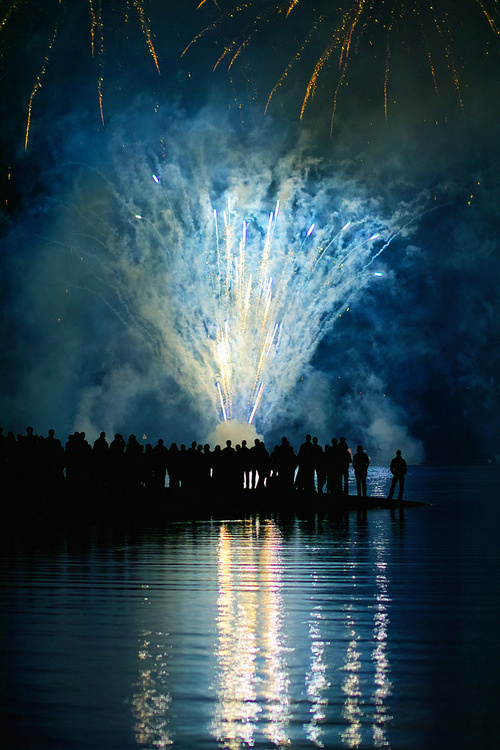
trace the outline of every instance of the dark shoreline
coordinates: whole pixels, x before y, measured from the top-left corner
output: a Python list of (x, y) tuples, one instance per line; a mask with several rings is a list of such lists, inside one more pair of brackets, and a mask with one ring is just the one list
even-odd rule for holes
[(243, 490), (231, 493), (217, 493), (208, 491), (197, 493), (167, 488), (153, 493), (141, 488), (132, 490), (105, 488), (65, 487), (38, 495), (36, 489), (26, 492), (12, 490), (5, 494), (1, 506), (1, 520), (4, 525), (58, 525), (70, 522), (88, 524), (103, 522), (113, 524), (144, 522), (155, 524), (172, 521), (202, 521), (238, 519), (257, 516), (290, 518), (294, 517), (307, 519), (318, 515), (324, 518), (334, 518), (353, 512), (364, 514), (370, 510), (402, 511), (407, 508), (427, 506), (425, 502), (392, 499), (376, 496), (361, 498), (351, 495), (347, 497), (335, 498), (328, 494), (295, 490), (280, 492), (273, 490)]

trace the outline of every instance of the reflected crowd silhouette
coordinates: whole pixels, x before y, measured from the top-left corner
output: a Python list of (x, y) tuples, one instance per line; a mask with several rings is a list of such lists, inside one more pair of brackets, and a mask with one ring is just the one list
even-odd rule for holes
[[(245, 439), (235, 445), (228, 439), (224, 447), (192, 442), (189, 447), (172, 442), (169, 448), (161, 438), (154, 447), (150, 442), (143, 446), (132, 433), (126, 441), (118, 432), (109, 442), (104, 431), (91, 445), (83, 431), (70, 434), (64, 446), (51, 428), (47, 436), (37, 435), (31, 426), (16, 437), (11, 430), (6, 435), (0, 426), (0, 460), (1, 482), (4, 488), (12, 493), (60, 494), (63, 490), (124, 496), (140, 492), (154, 497), (166, 492), (192, 496), (236, 496), (240, 493), (267, 494), (289, 496), (293, 493), (321, 495), (340, 501), (349, 496), (349, 467), (354, 469), (358, 499), (367, 498), (366, 480), (370, 460), (360, 444), (353, 457), (344, 437), (332, 438), (329, 444), (321, 446), (317, 438), (308, 434), (296, 453), (286, 436), (270, 452), (258, 437), (250, 447)], [(398, 500), (402, 502), (406, 464), (399, 450), (390, 465), (393, 479), (389, 495), (390, 500), (399, 481)]]

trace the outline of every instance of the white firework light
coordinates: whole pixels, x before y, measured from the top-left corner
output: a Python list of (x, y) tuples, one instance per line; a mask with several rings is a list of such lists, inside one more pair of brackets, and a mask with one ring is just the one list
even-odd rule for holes
[[(303, 175), (277, 179), (275, 173), (264, 175), (257, 172), (234, 175), (216, 190), (208, 170), (201, 170), (196, 189), (177, 163), (158, 165), (146, 174), (146, 163), (126, 175), (127, 195), (103, 179), (98, 210), (89, 212), (88, 202), (96, 199), (95, 181), (82, 218), (92, 216), (92, 231), (81, 232), (91, 236), (92, 252), (80, 252), (99, 287), (98, 293), (127, 324), (146, 339), (169, 377), (173, 378), (192, 398), (209, 431), (222, 422), (254, 425), (262, 434), (281, 421), (290, 409), (290, 400), (322, 337), (381, 269), (372, 264), (401, 230), (408, 207), (389, 221), (382, 219), (373, 202), (349, 199), (332, 187), (332, 180), (311, 192), (303, 189), (309, 178)], [(106, 212), (101, 213), (104, 194), (107, 202)], [(274, 202), (268, 197), (273, 187)], [(264, 211), (271, 202), (272, 211)]]
[[(205, 309), (205, 324), (212, 333), (208, 338), (210, 376), (215, 381), (222, 420), (252, 423), (262, 400), (265, 414), (278, 395), (289, 388), (279, 383), (296, 382), (301, 367), (309, 357), (322, 328), (321, 314), (317, 305), (311, 304), (321, 294), (324, 304), (332, 312), (339, 300), (340, 287), (345, 287), (342, 270), (350, 254), (360, 247), (352, 248), (324, 261), (327, 268), (316, 268), (323, 258), (337, 242), (336, 251), (343, 246), (340, 236), (350, 228), (350, 221), (324, 246), (317, 246), (310, 238), (314, 231), (314, 224), (308, 229), (298, 247), (289, 246), (279, 238), (280, 205), (278, 200), (275, 210), (269, 214), (266, 231), (249, 242), (247, 221), (243, 220), (239, 235), (232, 220), (236, 212), (233, 200), (229, 196), (221, 227), (219, 214), (214, 210), (214, 242), (212, 250), (206, 253), (207, 274), (203, 281), (207, 286), (202, 297), (210, 300), (210, 309)], [(366, 240), (370, 244), (379, 238), (379, 234), (373, 234)]]

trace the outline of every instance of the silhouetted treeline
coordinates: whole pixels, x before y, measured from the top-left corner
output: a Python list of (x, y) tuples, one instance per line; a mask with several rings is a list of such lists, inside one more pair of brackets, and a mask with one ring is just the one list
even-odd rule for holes
[(104, 432), (91, 445), (82, 431), (71, 434), (64, 446), (51, 429), (46, 437), (35, 434), (29, 426), (24, 434), (16, 436), (11, 432), (6, 435), (0, 427), (0, 466), (2, 487), (15, 491), (56, 492), (61, 489), (107, 489), (126, 493), (143, 488), (153, 494), (163, 491), (166, 486), (194, 494), (209, 491), (224, 493), (245, 490), (290, 492), (294, 490), (323, 493), (338, 497), (348, 493), (348, 478), (351, 455), (344, 437), (323, 447), (310, 434), (296, 452), (285, 436), (270, 452), (259, 438), (250, 447), (245, 440), (234, 446), (229, 439), (224, 447), (218, 445), (212, 450), (208, 444), (203, 445), (193, 441), (189, 447), (172, 443), (168, 448), (160, 438), (155, 446), (149, 443), (143, 446), (132, 433), (126, 441), (120, 433), (109, 440)]

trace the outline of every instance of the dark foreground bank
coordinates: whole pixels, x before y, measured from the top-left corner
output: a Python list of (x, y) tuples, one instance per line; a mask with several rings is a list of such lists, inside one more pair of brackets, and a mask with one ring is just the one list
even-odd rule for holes
[(72, 520), (79, 523), (89, 523), (101, 521), (116, 524), (140, 521), (156, 523), (168, 520), (188, 520), (233, 519), (259, 515), (266, 517), (274, 516), (307, 518), (318, 514), (322, 517), (333, 517), (354, 511), (365, 513), (370, 510), (383, 509), (395, 511), (427, 504), (414, 500), (402, 501), (375, 496), (361, 497), (349, 495), (333, 499), (329, 494), (296, 490), (285, 492), (266, 490), (244, 490), (225, 493), (215, 492), (194, 493), (178, 488), (164, 488), (155, 492), (149, 492), (143, 488), (115, 491), (111, 489), (90, 489), (86, 487), (69, 487), (63, 484), (58, 489), (43, 493), (11, 490), (2, 502), (1, 511), (3, 523), (28, 524), (61, 524)]

